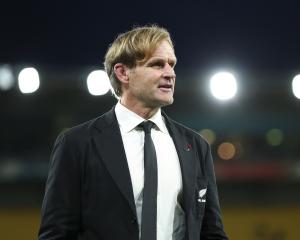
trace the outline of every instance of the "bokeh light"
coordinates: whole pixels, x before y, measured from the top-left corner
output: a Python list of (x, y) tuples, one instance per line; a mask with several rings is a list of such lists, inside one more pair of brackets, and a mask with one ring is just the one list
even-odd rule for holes
[(232, 143), (228, 142), (222, 142), (218, 147), (217, 152), (219, 157), (224, 160), (230, 160), (235, 157), (236, 152), (236, 148)]
[(0, 89), (5, 91), (11, 89), (13, 87), (14, 83), (14, 78), (12, 70), (10, 66), (6, 64), (1, 66), (0, 67)]
[(232, 73), (226, 72), (219, 72), (212, 76), (211, 80), (210, 81), (210, 88), (212, 95), (216, 98), (220, 100), (228, 100), (232, 98), (236, 95), (237, 91), (237, 84), (236, 79)]
[(200, 134), (209, 144), (213, 144), (214, 143), (216, 139), (216, 135), (214, 131), (210, 129), (203, 129), (199, 132)]
[(95, 70), (88, 75), (87, 82), (87, 87), (90, 94), (96, 96), (103, 95), (107, 93), (110, 89), (110, 82), (108, 76), (106, 72), (102, 70)]
[(269, 145), (274, 146), (280, 146), (278, 145), (282, 144), (283, 140), (283, 132), (279, 129), (270, 129), (266, 134), (266, 140)]
[(20, 91), (25, 94), (32, 93), (36, 91), (39, 87), (40, 85), (40, 81), (38, 71), (34, 68), (30, 67), (28, 68), (24, 68), (19, 74), (18, 79), (18, 83)]
[(296, 98), (300, 99), (300, 74), (296, 75), (293, 79), (292, 84), (292, 89), (293, 93)]

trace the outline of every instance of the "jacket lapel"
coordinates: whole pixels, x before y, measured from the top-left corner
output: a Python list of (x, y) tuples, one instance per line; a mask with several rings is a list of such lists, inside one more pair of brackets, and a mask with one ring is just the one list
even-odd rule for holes
[(175, 126), (171, 119), (167, 117), (167, 115), (163, 113), (166, 120), (166, 124), (170, 134), (174, 142), (178, 155), (181, 167), (182, 176), (183, 184), (183, 207), (186, 213), (189, 214), (192, 205), (192, 201), (194, 198), (194, 192), (196, 180), (196, 168), (195, 155), (194, 151), (195, 151), (193, 144), (193, 140), (190, 136), (186, 136), (186, 132), (179, 128)]
[(131, 179), (127, 161), (125, 152), (120, 131), (117, 120), (115, 114), (114, 108), (102, 116), (97, 122), (95, 127), (99, 130), (99, 133), (94, 136), (94, 141), (98, 152), (112, 177), (119, 189), (126, 199), (130, 207), (136, 216), (136, 211), (133, 192)]

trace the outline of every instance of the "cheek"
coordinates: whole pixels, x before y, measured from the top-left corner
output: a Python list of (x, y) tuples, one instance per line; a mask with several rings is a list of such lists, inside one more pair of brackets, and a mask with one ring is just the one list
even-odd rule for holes
[(150, 91), (157, 87), (159, 83), (160, 75), (159, 73), (150, 72), (144, 71), (146, 72), (140, 73), (135, 75), (133, 80), (130, 86), (136, 89), (141, 89), (145, 90)]

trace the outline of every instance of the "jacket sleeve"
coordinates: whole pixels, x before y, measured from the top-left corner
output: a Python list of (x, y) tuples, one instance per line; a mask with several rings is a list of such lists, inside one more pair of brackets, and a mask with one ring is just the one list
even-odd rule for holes
[(72, 142), (68, 141), (66, 136), (62, 133), (56, 140), (51, 156), (48, 177), (46, 184), (45, 194), (42, 206), (41, 215), (41, 222), (38, 239), (42, 240), (77, 239), (77, 235), (79, 231), (80, 211), (80, 170), (77, 151), (78, 149)]
[(200, 235), (201, 240), (228, 240), (223, 227), (219, 202), (215, 175), (214, 170), (213, 161), (209, 144), (203, 140), (201, 143), (204, 162), (204, 168), (203, 170), (208, 182), (207, 185), (206, 200), (205, 211), (204, 213), (202, 227)]

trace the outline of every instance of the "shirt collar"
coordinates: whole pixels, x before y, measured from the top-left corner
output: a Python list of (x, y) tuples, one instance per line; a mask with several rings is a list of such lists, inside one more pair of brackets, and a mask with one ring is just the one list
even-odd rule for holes
[[(119, 102), (116, 105), (115, 110), (116, 116), (121, 130), (127, 133), (134, 129), (135, 127), (145, 120), (134, 112), (130, 110), (124, 106)], [(161, 109), (159, 109), (149, 120), (150, 120), (155, 123), (159, 130), (163, 132), (164, 133), (168, 133), (163, 117), (161, 114)]]

